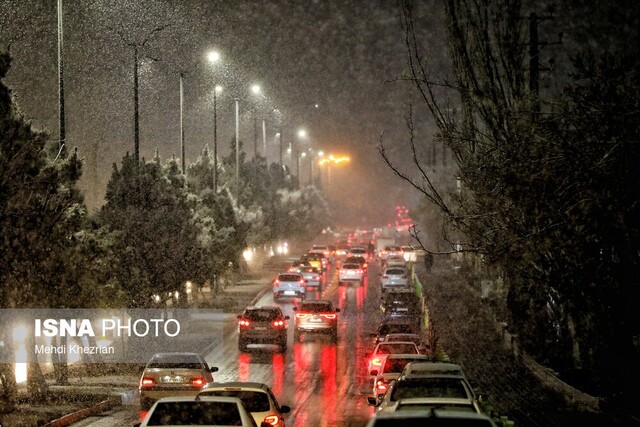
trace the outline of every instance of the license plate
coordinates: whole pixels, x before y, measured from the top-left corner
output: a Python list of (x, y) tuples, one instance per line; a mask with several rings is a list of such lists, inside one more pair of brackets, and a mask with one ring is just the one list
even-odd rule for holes
[(264, 326), (257, 326), (259, 327), (254, 327), (254, 330), (265, 330), (268, 328)]
[(284, 294), (287, 295), (294, 295), (297, 293), (294, 291), (285, 291)]
[(174, 377), (164, 377), (162, 380), (163, 383), (183, 383), (184, 381), (182, 377), (178, 376)]
[(309, 320), (311, 321), (309, 322), (313, 322), (318, 323), (322, 321), (320, 318), (313, 318)]

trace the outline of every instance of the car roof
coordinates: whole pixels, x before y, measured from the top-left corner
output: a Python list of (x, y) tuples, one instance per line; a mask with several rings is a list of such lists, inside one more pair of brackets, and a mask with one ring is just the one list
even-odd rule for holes
[(417, 419), (438, 417), (436, 418), (457, 419), (480, 420), (486, 420), (488, 425), (495, 426), (495, 424), (489, 416), (473, 412), (452, 410), (444, 410), (432, 409), (434, 410), (422, 411), (412, 411), (390, 412), (379, 412), (374, 415), (374, 419), (398, 419), (417, 418)]
[(158, 357), (175, 356), (179, 356), (177, 355), (184, 356), (201, 356), (197, 353), (193, 352), (158, 352), (160, 353), (156, 353), (151, 357)]
[(404, 359), (409, 358), (419, 360), (423, 360), (427, 361), (430, 360), (429, 356), (421, 354), (411, 353), (407, 353), (405, 354), (389, 354), (387, 358), (388, 359)]
[(462, 367), (458, 364), (446, 362), (417, 362), (410, 367), (415, 367), (421, 370), (446, 371), (450, 370), (453, 371), (463, 371)]
[(360, 264), (354, 263), (346, 263), (341, 266), (344, 268), (346, 268), (348, 266), (351, 268), (355, 267), (359, 268), (360, 266)]
[(276, 305), (252, 305), (254, 306), (250, 306), (246, 307), (247, 310), (264, 309), (281, 310), (281, 307)]
[(376, 347), (377, 349), (379, 346), (396, 345), (409, 344), (415, 346), (416, 344), (412, 341), (398, 341), (388, 342), (384, 341), (377, 344)]
[(428, 404), (426, 403), (445, 404), (466, 404), (473, 405), (473, 399), (469, 398), (442, 397), (414, 397), (412, 398), (407, 398), (399, 399), (397, 402), (398, 406), (403, 403), (410, 404), (417, 404), (421, 403)]

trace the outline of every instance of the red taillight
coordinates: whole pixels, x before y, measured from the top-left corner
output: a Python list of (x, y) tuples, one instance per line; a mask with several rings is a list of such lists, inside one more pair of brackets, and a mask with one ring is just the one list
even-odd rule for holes
[(378, 380), (376, 383), (376, 387), (378, 392), (384, 392), (387, 390), (387, 386), (384, 381), (385, 380)]
[(382, 364), (382, 360), (378, 358), (374, 358), (373, 360), (372, 358), (372, 365), (375, 366), (381, 366)]
[(303, 313), (297, 313), (296, 316), (298, 318), (305, 318), (310, 316), (309, 314)]
[(149, 411), (141, 411), (140, 414), (140, 420), (143, 420), (145, 418)]
[(362, 269), (358, 269), (357, 272), (358, 274), (362, 274), (363, 272), (363, 270)]
[(142, 388), (151, 387), (155, 385), (155, 381), (153, 378), (145, 377), (143, 378), (142, 379), (140, 384)]
[(382, 275), (383, 279), (387, 279), (390, 277), (387, 275), (383, 275), (383, 277)]
[(263, 422), (268, 424), (269, 425), (275, 426), (279, 423), (280, 419), (279, 416), (275, 415), (269, 415), (264, 418)]
[(336, 314), (321, 314), (321, 316), (326, 318), (329, 319), (334, 319), (336, 318)]
[(316, 274), (316, 275), (313, 276), (314, 281), (315, 280), (319, 280), (320, 276)]
[(282, 320), (277, 320), (273, 322), (273, 326), (276, 327), (283, 327), (285, 326), (285, 322)]
[(303, 279), (302, 279), (298, 282), (302, 285), (306, 284), (305, 283), (305, 280)]
[(275, 280), (274, 283), (274, 287), (278, 287), (279, 285), (279, 280)]
[(369, 264), (365, 263), (363, 264), (363, 268), (365, 268), (366, 269), (368, 265)]
[(239, 322), (239, 326), (242, 327), (249, 327), (250, 325), (250, 321), (246, 319), (241, 319)]
[(203, 378), (195, 378), (191, 379), (191, 384), (196, 387), (202, 387), (207, 384), (206, 380)]

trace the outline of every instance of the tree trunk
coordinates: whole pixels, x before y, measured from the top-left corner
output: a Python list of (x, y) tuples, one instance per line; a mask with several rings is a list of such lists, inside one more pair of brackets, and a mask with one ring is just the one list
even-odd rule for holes
[[(27, 351), (27, 391), (30, 398), (35, 402), (44, 402), (46, 398), (48, 387), (38, 361), (37, 355), (31, 352)], [(35, 346), (35, 338), (30, 336), (27, 340), (27, 349), (33, 349)]]

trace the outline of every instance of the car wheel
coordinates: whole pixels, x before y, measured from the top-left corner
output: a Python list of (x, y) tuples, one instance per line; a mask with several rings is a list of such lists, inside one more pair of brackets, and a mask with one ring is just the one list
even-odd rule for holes
[(279, 340), (279, 352), (281, 353), (285, 353), (287, 348), (287, 343), (286, 338)]
[(338, 339), (337, 329), (333, 329), (331, 332), (331, 340), (335, 343), (337, 343)]
[(305, 301), (306, 297), (306, 295), (304, 294), (300, 294), (300, 301)]
[(243, 339), (239, 339), (238, 342), (238, 350), (241, 352), (246, 352), (247, 350), (247, 342)]

